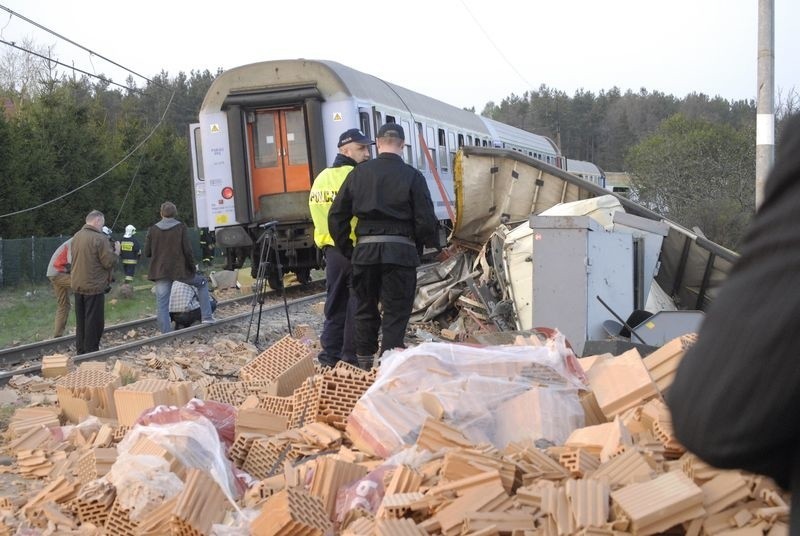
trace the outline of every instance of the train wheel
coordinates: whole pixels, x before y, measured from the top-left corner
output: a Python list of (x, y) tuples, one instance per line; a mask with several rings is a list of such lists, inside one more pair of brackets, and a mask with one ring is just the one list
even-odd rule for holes
[(297, 268), (295, 272), (298, 282), (302, 285), (308, 285), (311, 281), (311, 268)]

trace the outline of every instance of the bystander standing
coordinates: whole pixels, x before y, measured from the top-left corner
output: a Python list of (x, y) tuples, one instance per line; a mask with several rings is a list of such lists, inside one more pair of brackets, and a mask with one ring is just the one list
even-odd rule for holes
[(149, 228), (145, 241), (144, 250), (145, 256), (151, 259), (147, 278), (155, 282), (155, 290), (157, 310), (157, 321), (160, 332), (165, 333), (172, 330), (169, 308), (171, 289), (173, 281), (179, 281), (193, 286), (197, 289), (203, 323), (214, 323), (207, 281), (205, 277), (198, 274), (186, 225), (176, 219), (178, 209), (171, 201), (163, 202), (160, 208), (161, 220)]
[(53, 288), (57, 303), (55, 319), (54, 338), (63, 336), (71, 307), (70, 299), (71, 285), (71, 277), (70, 275), (72, 259), (71, 248), (72, 237), (58, 247), (51, 257), (47, 270), (47, 276), (50, 280)]
[(110, 283), (113, 269), (117, 262), (119, 253), (119, 242), (114, 242), (113, 246), (106, 235), (102, 231), (105, 221), (103, 213), (94, 209), (86, 217), (86, 223), (72, 239), (71, 246), (72, 259), (71, 268), (71, 288), (75, 295), (76, 327), (76, 352), (82, 354), (99, 350), (99, 344), (104, 328), (104, 304), (105, 292)]

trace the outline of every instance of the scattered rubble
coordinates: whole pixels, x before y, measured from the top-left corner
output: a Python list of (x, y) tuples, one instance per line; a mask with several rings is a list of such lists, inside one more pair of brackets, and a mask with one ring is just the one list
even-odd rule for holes
[[(671, 419), (662, 397), (692, 336), (676, 338), (643, 360), (634, 349), (619, 356), (603, 355), (577, 359), (560, 336), (517, 336), (515, 345), (485, 347), (432, 343), (386, 354), (379, 369), (367, 372), (344, 363), (324, 369), (314, 362), (314, 329), (304, 326), (260, 353), (252, 345), (224, 338), (169, 356), (152, 352), (113, 365), (83, 364), (54, 381), (16, 378), (14, 392), (23, 400), (43, 381), (56, 392), (58, 403), (18, 408), (10, 418), (4, 450), (15, 458), (9, 470), (31, 485), (22, 494), (0, 487), (0, 534), (217, 534), (478, 535), (653, 534), (662, 532), (696, 534), (788, 534), (789, 498), (766, 478), (712, 468), (685, 451), (672, 434)], [(230, 379), (207, 372), (226, 369), (225, 361), (241, 372)]]

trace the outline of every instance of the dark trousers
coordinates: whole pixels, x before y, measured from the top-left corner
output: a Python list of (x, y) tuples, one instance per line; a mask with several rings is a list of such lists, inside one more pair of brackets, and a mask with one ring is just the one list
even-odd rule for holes
[(128, 282), (132, 281), (134, 279), (137, 263), (123, 263), (122, 265), (125, 276), (125, 281)]
[(337, 249), (329, 246), (325, 249), (326, 269), (326, 289), (327, 293), (324, 311), (325, 319), (320, 340), (322, 350), (318, 357), (320, 364), (334, 366), (339, 359), (355, 364), (355, 314), (357, 301), (352, 290), (352, 267), (350, 261)]
[[(404, 348), (404, 336), (413, 305), (416, 287), (416, 268), (389, 264), (361, 265), (353, 264), (353, 286), (358, 302), (355, 318), (356, 324), (356, 355), (361, 356), (374, 355), (378, 348), (378, 330), (382, 333), (381, 353), (394, 348)], [(378, 306), (379, 302), (383, 308), (383, 318), (381, 318)]]
[(99, 343), (103, 333), (104, 327), (104, 293), (89, 295), (75, 293), (75, 300), (76, 326), (76, 350), (78, 355), (99, 350)]

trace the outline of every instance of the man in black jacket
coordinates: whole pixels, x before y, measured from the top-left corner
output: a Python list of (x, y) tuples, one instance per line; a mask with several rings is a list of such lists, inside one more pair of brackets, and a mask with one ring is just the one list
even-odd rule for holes
[[(765, 200), (751, 225), (742, 248), (742, 254), (709, 311), (700, 332), (698, 341), (683, 358), (668, 397), (677, 439), (688, 449), (712, 465), (721, 468), (738, 468), (772, 477), (779, 485), (793, 492), (800, 490), (800, 369), (798, 343), (800, 331), (800, 210), (800, 117), (796, 117), (785, 129), (774, 167), (766, 184)], [(791, 534), (800, 536), (800, 506), (792, 500)]]
[[(379, 129), (377, 140), (378, 157), (356, 167), (348, 176), (337, 195), (329, 213), (329, 228), (337, 248), (346, 256), (351, 256), (353, 268), (353, 286), (358, 302), (355, 318), (356, 355), (361, 367), (367, 369), (371, 368), (378, 346), (378, 330), (382, 332), (381, 355), (385, 350), (404, 347), (404, 336), (412, 308), (416, 287), (416, 268), (420, 263), (418, 252), (425, 246), (435, 246), (437, 221), (427, 184), (420, 172), (402, 161), (405, 133), (400, 125), (389, 123)], [(352, 216), (358, 217), (355, 233), (357, 244), (354, 248), (350, 235)], [(382, 321), (378, 307), (379, 302), (383, 308)]]

